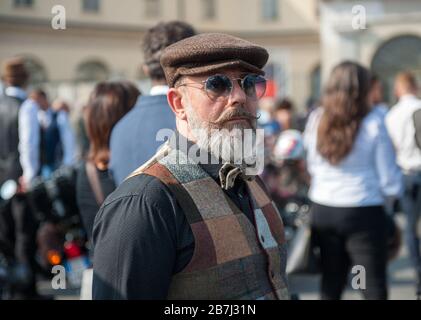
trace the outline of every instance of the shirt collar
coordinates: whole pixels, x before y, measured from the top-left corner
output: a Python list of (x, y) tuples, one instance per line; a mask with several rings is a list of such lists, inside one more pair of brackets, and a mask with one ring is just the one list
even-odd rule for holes
[(169, 86), (165, 85), (157, 85), (152, 87), (149, 94), (152, 96), (159, 95), (165, 95), (167, 94), (169, 90)]
[(416, 99), (417, 97), (413, 94), (404, 94), (406, 95), (402, 95), (399, 100), (405, 100)]
[(25, 100), (27, 97), (27, 95), (26, 91), (21, 88), (14, 86), (10, 86), (5, 89), (5, 95), (11, 97), (17, 98), (21, 100)]
[[(202, 150), (204, 153), (204, 158), (207, 158), (208, 161), (206, 163), (200, 162), (198, 163), (201, 168), (215, 180), (219, 183), (219, 171), (223, 165), (221, 161), (217, 161), (215, 157), (208, 152)], [(186, 154), (187, 154), (192, 147), (197, 144), (188, 139), (183, 135), (176, 130), (171, 140), (171, 144), (175, 143), (174, 144), (176, 149), (181, 151)]]

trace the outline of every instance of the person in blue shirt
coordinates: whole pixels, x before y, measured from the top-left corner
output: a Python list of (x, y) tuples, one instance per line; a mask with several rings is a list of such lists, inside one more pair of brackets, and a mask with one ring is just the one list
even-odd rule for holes
[(195, 30), (187, 23), (176, 21), (165, 23), (160, 23), (148, 30), (143, 40), (143, 45), (144, 63), (142, 67), (145, 74), (150, 78), (152, 85), (149, 95), (139, 97), (135, 107), (116, 124), (112, 131), (110, 142), (110, 149), (111, 153), (110, 164), (111, 171), (117, 185), (124, 181), (126, 177), (154, 154), (163, 141), (156, 136), (161, 129), (169, 129), (167, 137), (175, 128), (175, 118), (168, 104), (166, 96), (168, 89), (164, 73), (160, 64), (160, 57), (163, 50), (168, 46), (182, 39), (195, 35)]

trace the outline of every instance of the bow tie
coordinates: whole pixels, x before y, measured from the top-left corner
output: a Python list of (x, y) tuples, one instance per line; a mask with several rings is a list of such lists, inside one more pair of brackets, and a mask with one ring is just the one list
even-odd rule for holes
[(245, 168), (228, 163), (225, 163), (221, 168), (219, 171), (219, 175), (221, 186), (223, 189), (227, 190), (233, 187), (236, 179), (238, 177), (243, 180), (251, 181), (256, 177), (254, 176), (245, 174)]

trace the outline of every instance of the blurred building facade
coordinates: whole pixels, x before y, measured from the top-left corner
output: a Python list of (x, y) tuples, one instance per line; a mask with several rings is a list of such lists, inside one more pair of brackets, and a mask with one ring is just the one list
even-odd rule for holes
[[(395, 74), (401, 70), (413, 70), (420, 78), (421, 72), (421, 0), (370, 0), (366, 1), (340, 0), (121, 0), (0, 0), (0, 63), (9, 56), (20, 55), (26, 59), (32, 75), (32, 83), (45, 84), (54, 95), (59, 95), (73, 102), (85, 100), (95, 81), (110, 79), (129, 79), (137, 82), (145, 93), (149, 85), (141, 71), (142, 56), (140, 44), (145, 30), (160, 21), (181, 20), (192, 23), (199, 32), (224, 32), (250, 40), (267, 48), (270, 53), (270, 60), (266, 69), (268, 78), (272, 80), (269, 95), (291, 97), (301, 111), (309, 98), (318, 98), (320, 91), (321, 79), (325, 79), (334, 64), (344, 59), (356, 60), (373, 69), (387, 83), (386, 92), (388, 100), (392, 99), (391, 83)], [(61, 4), (66, 10), (66, 30), (54, 30), (51, 25), (54, 14), (51, 8)], [(365, 8), (366, 23), (364, 28), (354, 27), (355, 18), (358, 26), (364, 25), (359, 17), (361, 13), (360, 4)]]
[(378, 75), (385, 85), (385, 97), (390, 104), (394, 104), (393, 89), (393, 80), (398, 71), (413, 71), (421, 84), (421, 0), (377, 0), (363, 1), (325, 0), (320, 2), (320, 28), (322, 71), (322, 78), (326, 79), (333, 65), (345, 59), (356, 60), (369, 67)]
[[(224, 32), (250, 40), (267, 48), (270, 53), (270, 60), (266, 70), (269, 78), (273, 80), (269, 94), (277, 96), (291, 96), (300, 108), (304, 105), (308, 97), (319, 94), (320, 60), (318, 6), (318, 0), (125, 0), (121, 1), (109, 0), (0, 0), (0, 62), (13, 55), (24, 56), (32, 72), (32, 83), (46, 83), (51, 91), (70, 100), (84, 100), (93, 83), (99, 80), (124, 78), (139, 82), (142, 89), (147, 90), (148, 84), (141, 72), (142, 57), (140, 43), (146, 29), (160, 21), (181, 20), (191, 23), (200, 32)], [(53, 16), (52, 9), (55, 5), (62, 5), (66, 10), (66, 30), (55, 30), (50, 26)]]

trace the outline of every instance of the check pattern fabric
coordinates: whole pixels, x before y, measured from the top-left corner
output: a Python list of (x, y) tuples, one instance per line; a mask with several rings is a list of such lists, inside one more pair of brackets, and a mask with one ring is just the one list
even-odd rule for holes
[(287, 254), (283, 223), (275, 204), (271, 201), (259, 178), (247, 182), (253, 204), (255, 226), (223, 191), (219, 184), (196, 163), (189, 159), (182, 151), (165, 146), (149, 162), (135, 171), (132, 175), (145, 174), (156, 177), (166, 185), (174, 195), (185, 214), (195, 239), (195, 247), (192, 259), (182, 271), (174, 275), (169, 290), (168, 299), (187, 300), (206, 299), (256, 299), (267, 300), (280, 299), (284, 300), (289, 298), (285, 273)]

